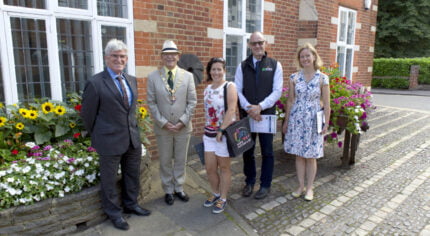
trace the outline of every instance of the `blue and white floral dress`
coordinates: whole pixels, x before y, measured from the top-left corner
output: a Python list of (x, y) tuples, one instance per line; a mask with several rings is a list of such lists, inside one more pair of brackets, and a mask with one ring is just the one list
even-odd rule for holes
[(294, 81), (295, 85), (295, 100), (290, 112), (288, 123), (287, 134), (285, 135), (284, 146), (285, 152), (306, 158), (319, 158), (323, 156), (323, 135), (317, 133), (317, 127), (316, 114), (321, 108), (320, 102), (321, 94), (321, 83), (328, 86), (329, 82), (328, 76), (317, 70), (312, 79), (308, 82), (305, 81), (303, 71), (290, 75), (290, 80)]

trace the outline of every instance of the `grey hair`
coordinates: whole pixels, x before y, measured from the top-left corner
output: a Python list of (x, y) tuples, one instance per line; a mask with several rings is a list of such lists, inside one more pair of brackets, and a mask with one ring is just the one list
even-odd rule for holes
[(122, 41), (115, 38), (113, 39), (111, 39), (107, 44), (104, 51), (106, 56), (112, 54), (110, 53), (114, 51), (125, 50), (127, 53), (128, 51), (126, 44)]

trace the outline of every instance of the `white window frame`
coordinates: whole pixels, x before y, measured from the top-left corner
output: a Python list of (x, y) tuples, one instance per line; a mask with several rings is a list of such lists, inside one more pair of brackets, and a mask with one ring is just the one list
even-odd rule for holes
[[(242, 20), (241, 24), (242, 26), (241, 28), (237, 28), (229, 27), (228, 24), (228, 0), (224, 0), (224, 15), (223, 19), (224, 23), (223, 40), (223, 56), (225, 59), (226, 55), (226, 41), (227, 35), (237, 36), (242, 37), (242, 53), (241, 57), (242, 61), (246, 59), (247, 53), (247, 42), (249, 39), (252, 32), (247, 34), (246, 29), (246, 2), (249, 0), (242, 0)], [(262, 6), (260, 10), (261, 12), (261, 32), (264, 32), (264, 0), (258, 0), (261, 1), (261, 6)]]
[[(343, 64), (338, 66), (344, 69), (340, 71), (341, 76), (345, 76), (346, 77), (350, 80), (352, 81), (353, 75), (354, 60), (355, 42), (356, 27), (357, 15), (357, 11), (347, 8), (343, 7), (339, 7), (338, 18), (337, 42), (336, 51), (336, 59), (337, 61), (338, 53), (338, 47), (344, 47), (345, 49), (344, 53), (345, 57)], [(353, 23), (352, 27), (354, 31), (352, 39), (351, 44), (347, 44), (347, 37), (345, 37), (345, 41), (344, 42), (339, 40), (340, 36), (341, 28), (341, 16), (342, 12), (346, 12), (346, 23), (348, 24), (345, 24), (346, 29), (345, 30), (345, 34), (348, 35), (347, 29), (348, 29), (349, 16), (349, 12), (354, 14), (355, 21), (353, 21)], [(346, 53), (348, 49), (351, 49), (352, 53), (351, 58), (351, 62), (350, 64), (351, 68), (349, 68), (350, 74), (348, 75), (344, 74), (346, 73), (347, 54)]]
[(13, 48), (12, 36), (10, 24), (10, 17), (16, 17), (36, 19), (41, 19), (45, 20), (49, 67), (51, 94), (51, 99), (56, 100), (64, 100), (67, 94), (62, 94), (57, 38), (57, 31), (56, 20), (61, 18), (75, 20), (89, 21), (91, 25), (91, 30), (93, 50), (94, 74), (103, 70), (103, 53), (105, 45), (101, 45), (101, 25), (124, 27), (126, 30), (126, 39), (129, 53), (128, 60), (127, 73), (134, 75), (135, 73), (134, 37), (133, 20), (133, 0), (127, 0), (128, 17), (124, 18), (100, 16), (97, 15), (97, 1), (88, 0), (88, 9), (78, 9), (63, 7), (59, 7), (57, 1), (50, 0), (46, 0), (46, 9), (38, 9), (5, 5), (2, 0), (0, 0), (0, 47), (1, 65), (0, 72), (2, 73), (4, 92), (5, 104), (13, 104), (19, 102), (16, 80), (15, 66)]

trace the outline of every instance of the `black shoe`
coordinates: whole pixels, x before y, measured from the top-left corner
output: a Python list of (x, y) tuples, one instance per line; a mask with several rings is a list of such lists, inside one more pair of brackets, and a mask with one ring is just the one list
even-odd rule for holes
[(119, 218), (111, 219), (111, 220), (115, 228), (122, 230), (127, 230), (129, 229), (129, 225), (126, 220), (122, 217), (117, 217)]
[(251, 194), (253, 193), (253, 190), (254, 186), (249, 184), (245, 184), (247, 185), (243, 188), (242, 192), (242, 196), (244, 197), (248, 197), (252, 195)]
[(266, 197), (270, 191), (270, 188), (262, 187), (260, 187), (260, 188), (254, 196), (255, 199), (262, 199)]
[(135, 207), (130, 209), (126, 208), (124, 209), (124, 213), (132, 213), (139, 216), (147, 216), (151, 214), (151, 211), (143, 208), (139, 206), (137, 206)]
[(189, 201), (189, 197), (186, 193), (182, 191), (183, 192), (175, 192), (175, 196), (176, 196), (181, 200), (184, 202), (188, 202)]
[(169, 205), (173, 205), (174, 201), (174, 195), (172, 194), (165, 194), (165, 202)]

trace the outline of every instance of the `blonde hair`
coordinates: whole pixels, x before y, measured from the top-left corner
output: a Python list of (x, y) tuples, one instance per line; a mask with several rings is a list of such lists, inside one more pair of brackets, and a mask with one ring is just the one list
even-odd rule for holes
[(320, 69), (323, 65), (323, 62), (321, 58), (312, 44), (308, 43), (303, 44), (305, 45), (299, 47), (297, 51), (296, 58), (296, 62), (298, 69), (303, 68), (303, 67), (300, 62), (300, 54), (304, 49), (308, 49), (313, 55), (315, 59), (313, 65), (314, 63), (314, 69), (316, 70)]

